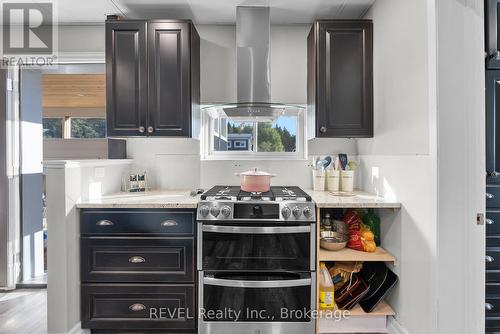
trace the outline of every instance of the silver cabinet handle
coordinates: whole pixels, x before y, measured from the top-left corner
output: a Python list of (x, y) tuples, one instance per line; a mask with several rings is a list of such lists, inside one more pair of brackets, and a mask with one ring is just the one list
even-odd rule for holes
[(100, 220), (95, 224), (98, 226), (111, 226), (115, 224), (112, 221), (108, 220)]
[(485, 261), (489, 263), (490, 263), (494, 262), (494, 258), (491, 256), (487, 255), (486, 257), (485, 255)]
[(128, 261), (131, 263), (135, 263), (134, 264), (138, 263), (142, 263), (146, 262), (145, 258), (144, 258), (140, 256), (134, 256), (130, 257)]
[(490, 311), (494, 309), (494, 306), (490, 303), (485, 303), (485, 309), (488, 311)]
[(487, 218), (485, 221), (487, 225), (492, 225), (496, 222), (494, 220)]
[(500, 59), (500, 51), (497, 50), (492, 52), (491, 53), (489, 56), (490, 59), (498, 59), (496, 60)]
[(154, 131), (154, 127), (150, 126), (147, 128), (148, 133), (153, 133)]
[(135, 312), (142, 311), (146, 309), (146, 306), (142, 304), (138, 303), (134, 304), (133, 304), (129, 306), (129, 309)]
[(494, 197), (494, 195), (490, 193), (486, 193), (486, 198), (489, 199), (493, 199)]
[(301, 226), (279, 227), (253, 227), (231, 226), (205, 225), (203, 225), (202, 230), (205, 232), (228, 233), (237, 234), (273, 234), (278, 233), (278, 234), (301, 233), (308, 233), (312, 230), (310, 226)]
[(144, 126), (140, 126), (138, 129), (140, 133), (144, 133), (146, 129), (145, 128)]
[(500, 172), (496, 171), (489, 171), (491, 172), (487, 172), (487, 176), (495, 178), (499, 176), (500, 176)]
[(173, 220), (165, 220), (167, 221), (163, 221), (161, 224), (162, 227), (167, 227), (178, 226), (178, 222)]
[(305, 279), (291, 280), (262, 281), (248, 281), (240, 280), (220, 279), (208, 277), (203, 277), (203, 284), (227, 287), (252, 288), (275, 288), (288, 287), (309, 286), (312, 282), (310, 278)]
[(319, 130), (321, 133), (326, 133), (327, 132), (327, 128), (325, 126), (321, 126)]

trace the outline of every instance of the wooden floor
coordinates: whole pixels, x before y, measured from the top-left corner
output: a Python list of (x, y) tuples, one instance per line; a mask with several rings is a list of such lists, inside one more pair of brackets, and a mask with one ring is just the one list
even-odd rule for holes
[(22, 290), (15, 290), (11, 292), (0, 292), (0, 334), (47, 334), (46, 309), (46, 289), (24, 289)]

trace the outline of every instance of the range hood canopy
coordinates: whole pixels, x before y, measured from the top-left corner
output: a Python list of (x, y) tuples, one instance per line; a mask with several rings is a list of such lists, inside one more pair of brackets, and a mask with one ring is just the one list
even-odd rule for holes
[(271, 103), (270, 84), (270, 7), (237, 6), (236, 11), (236, 34), (237, 86), (237, 103), (209, 107), (213, 116), (229, 118), (236, 121), (247, 121), (272, 122), (286, 113), (301, 111), (305, 108), (299, 106), (276, 103)]

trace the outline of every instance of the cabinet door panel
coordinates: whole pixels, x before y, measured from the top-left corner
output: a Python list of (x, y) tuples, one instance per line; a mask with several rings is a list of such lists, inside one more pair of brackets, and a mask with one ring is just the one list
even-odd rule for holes
[(108, 136), (131, 136), (146, 135), (145, 131), (139, 131), (140, 127), (145, 127), (147, 122), (147, 71), (146, 48), (146, 22), (106, 22), (106, 99), (107, 131)]
[(487, 71), (486, 76), (486, 158), (487, 183), (500, 183), (500, 175), (496, 176), (495, 172), (500, 172), (500, 151), (499, 153), (500, 145), (499, 141), (500, 129), (500, 70), (498, 71)]
[(355, 22), (341, 22), (320, 23), (319, 34), (319, 63), (317, 119), (317, 133), (319, 137), (373, 137), (373, 104), (372, 81), (372, 23), (363, 21)]
[(486, 10), (485, 16), (486, 24), (485, 23), (486, 31), (485, 33), (486, 37), (486, 52), (487, 56), (486, 63), (488, 69), (500, 69), (500, 43), (499, 24), (498, 24), (500, 9), (500, 0), (486, 0), (485, 4)]
[(190, 27), (188, 23), (174, 23), (156, 22), (148, 25), (149, 69), (149, 110), (150, 114), (149, 125), (154, 130), (149, 135), (168, 136), (190, 136), (190, 116), (191, 112), (190, 95)]

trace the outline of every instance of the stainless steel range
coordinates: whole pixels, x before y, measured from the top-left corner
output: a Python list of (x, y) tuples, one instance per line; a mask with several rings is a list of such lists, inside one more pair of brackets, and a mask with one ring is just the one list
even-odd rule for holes
[(309, 312), (315, 308), (315, 223), (316, 219), (315, 206), (309, 195), (297, 187), (272, 187), (268, 193), (249, 193), (241, 191), (239, 187), (216, 186), (202, 195), (197, 214), (198, 230), (199, 310), (199, 334), (276, 334), (280, 333), (293, 334), (314, 333), (315, 324)]

